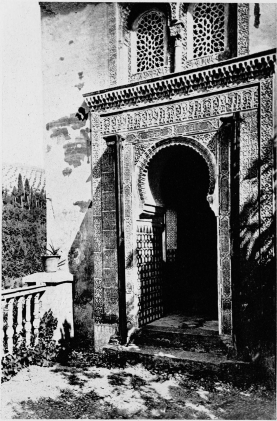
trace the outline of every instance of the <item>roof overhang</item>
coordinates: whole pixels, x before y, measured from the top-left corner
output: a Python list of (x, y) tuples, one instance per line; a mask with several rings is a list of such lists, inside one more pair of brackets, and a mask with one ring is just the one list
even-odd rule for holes
[(114, 87), (89, 93), (83, 95), (87, 104), (91, 111), (102, 113), (111, 112), (117, 110), (123, 111), (135, 106), (142, 106), (165, 102), (191, 96), (213, 90), (219, 90), (223, 88), (230, 87), (244, 83), (252, 82), (261, 78), (270, 76), (275, 72), (276, 53), (276, 49), (271, 49), (266, 51), (245, 56), (235, 58), (218, 63), (202, 67), (198, 70), (194, 69), (142, 81)]

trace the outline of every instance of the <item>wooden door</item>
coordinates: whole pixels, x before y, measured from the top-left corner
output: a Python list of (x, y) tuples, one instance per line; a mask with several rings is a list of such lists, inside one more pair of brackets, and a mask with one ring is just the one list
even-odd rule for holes
[(163, 305), (163, 235), (164, 227), (162, 223), (155, 222), (152, 220), (139, 220), (137, 223), (137, 263), (139, 294), (139, 310), (138, 319), (140, 327), (146, 324), (158, 319), (163, 316), (164, 309)]

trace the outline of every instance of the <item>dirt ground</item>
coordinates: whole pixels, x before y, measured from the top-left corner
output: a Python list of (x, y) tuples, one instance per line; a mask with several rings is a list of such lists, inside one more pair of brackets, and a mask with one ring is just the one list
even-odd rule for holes
[(1, 419), (134, 419), (222, 419), (233, 420), (237, 419), (260, 420), (276, 419), (275, 410), (275, 400), (273, 395), (261, 387), (257, 388), (239, 389), (229, 384), (209, 379), (196, 379), (183, 373), (179, 373), (172, 375), (151, 372), (140, 364), (128, 365), (124, 368), (86, 367), (74, 367), (57, 365), (53, 367), (43, 367), (33, 366), (24, 369), (8, 382), (2, 384), (1, 403), (2, 410)]

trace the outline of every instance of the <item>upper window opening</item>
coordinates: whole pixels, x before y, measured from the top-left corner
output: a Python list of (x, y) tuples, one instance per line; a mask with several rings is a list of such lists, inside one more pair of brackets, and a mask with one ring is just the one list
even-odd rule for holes
[(193, 14), (193, 57), (194, 59), (218, 53), (223, 52), (225, 47), (225, 11), (224, 4), (214, 3), (200, 3), (195, 6)]
[(149, 11), (138, 20), (137, 27), (136, 52), (137, 54), (137, 72), (142, 72), (161, 67), (165, 65), (165, 20), (163, 14), (156, 11)]

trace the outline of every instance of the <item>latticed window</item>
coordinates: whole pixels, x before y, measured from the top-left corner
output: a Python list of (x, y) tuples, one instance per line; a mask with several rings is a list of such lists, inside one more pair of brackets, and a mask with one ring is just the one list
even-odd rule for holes
[(138, 20), (136, 33), (137, 33), (136, 43), (137, 67), (136, 72), (142, 72), (161, 67), (165, 65), (165, 20), (163, 14), (157, 11), (149, 11)]
[(224, 51), (225, 43), (224, 35), (225, 33), (224, 27), (225, 23), (225, 9), (224, 4), (216, 3), (200, 3), (195, 6), (193, 14), (193, 58), (203, 57)]

